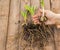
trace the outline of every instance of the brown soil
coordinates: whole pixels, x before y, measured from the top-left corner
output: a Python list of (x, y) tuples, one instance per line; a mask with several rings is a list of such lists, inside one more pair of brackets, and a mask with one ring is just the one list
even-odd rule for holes
[(53, 39), (54, 37), (54, 30), (56, 26), (54, 25), (50, 25), (40, 24), (42, 25), (37, 24), (37, 25), (30, 23), (27, 24), (24, 24), (23, 27), (23, 38), (29, 45), (30, 43), (30, 47), (32, 44), (33, 47), (39, 45), (40, 48), (44, 47), (44, 45), (47, 45), (49, 41), (48, 42), (49, 38)]

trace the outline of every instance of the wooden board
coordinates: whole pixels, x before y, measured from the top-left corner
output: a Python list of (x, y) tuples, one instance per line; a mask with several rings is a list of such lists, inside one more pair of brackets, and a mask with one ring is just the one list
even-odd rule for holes
[(40, 8), (40, 0), (35, 1), (37, 0), (31, 0), (31, 6), (33, 6), (37, 8)]
[[(19, 9), (20, 5), (19, 7), (20, 1), (18, 0), (11, 0), (10, 10), (9, 23), (8, 31), (7, 44), (7, 49), (5, 50), (18, 50), (19, 48), (18, 43), (19, 45), (18, 37), (19, 39), (18, 29), (18, 25), (19, 17), (18, 13), (19, 15)], [(18, 15), (18, 16), (17, 17), (17, 15)]]
[(9, 10), (9, 1), (11, 0), (0, 0), (0, 50), (5, 50), (6, 48), (6, 40), (7, 32), (8, 22)]
[(50, 4), (50, 0), (46, 0), (48, 1), (44, 0), (45, 8), (45, 9), (50, 10), (51, 6)]

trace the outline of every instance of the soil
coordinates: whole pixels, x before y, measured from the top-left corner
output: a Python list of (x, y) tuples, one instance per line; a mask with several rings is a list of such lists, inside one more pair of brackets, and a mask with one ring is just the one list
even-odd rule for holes
[(44, 23), (40, 25), (41, 24), (34, 25), (36, 24), (28, 23), (26, 24), (25, 24), (21, 27), (23, 27), (23, 38), (28, 44), (32, 44), (33, 47), (39, 44), (40, 49), (42, 47), (44, 47), (44, 45), (47, 45), (49, 41), (48, 42), (49, 38), (53, 39), (54, 35), (54, 30), (56, 26), (54, 25), (45, 25)]

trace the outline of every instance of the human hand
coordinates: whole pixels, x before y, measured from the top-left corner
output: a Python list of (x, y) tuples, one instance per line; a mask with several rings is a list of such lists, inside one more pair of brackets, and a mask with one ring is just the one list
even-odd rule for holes
[[(55, 16), (54, 18), (55, 14), (55, 13), (49, 10), (44, 10), (45, 16), (49, 19), (44, 23), (48, 25), (51, 24), (55, 24)], [(38, 13), (33, 16), (32, 19), (35, 25), (36, 24), (40, 24), (39, 19), (40, 15), (41, 17), (42, 15), (43, 10), (41, 9), (39, 9)]]

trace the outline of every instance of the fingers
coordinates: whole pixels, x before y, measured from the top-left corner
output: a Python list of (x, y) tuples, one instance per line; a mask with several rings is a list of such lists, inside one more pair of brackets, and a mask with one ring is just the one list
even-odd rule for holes
[(32, 19), (34, 23), (35, 24), (39, 24), (39, 18), (38, 20), (39, 14), (37, 14), (33, 16)]
[(35, 25), (36, 24), (40, 24), (39, 19), (40, 16), (42, 16), (42, 11), (43, 10), (39, 9), (36, 15), (33, 16), (32, 19)]
[(36, 15), (33, 16), (32, 19), (35, 24), (40, 24), (39, 19), (40, 16), (42, 16), (42, 9), (39, 9), (39, 10)]

